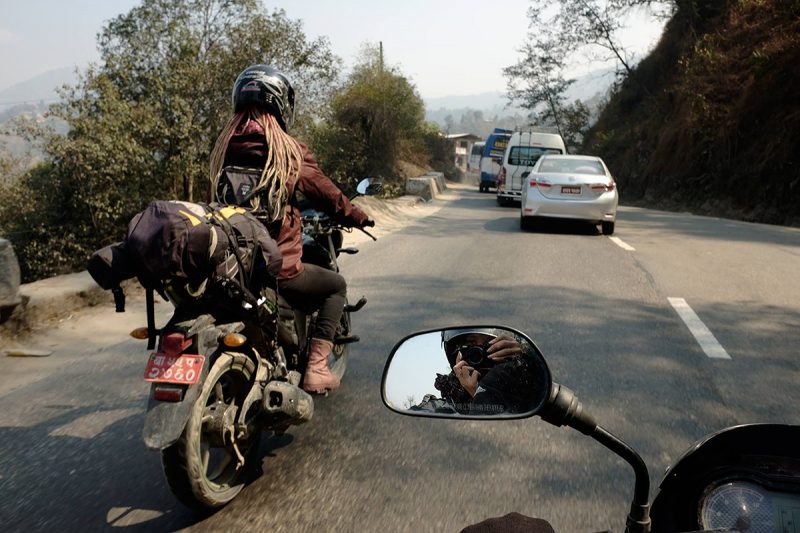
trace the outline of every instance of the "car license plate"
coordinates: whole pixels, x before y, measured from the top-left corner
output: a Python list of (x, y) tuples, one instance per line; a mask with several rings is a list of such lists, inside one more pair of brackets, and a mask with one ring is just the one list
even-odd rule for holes
[(150, 356), (145, 369), (144, 380), (150, 382), (168, 383), (190, 385), (196, 383), (200, 377), (205, 359), (203, 355), (183, 354), (177, 356), (154, 352)]
[(573, 195), (577, 194), (581, 194), (581, 187), (579, 186), (562, 186), (561, 189), (561, 193), (564, 194), (569, 194)]

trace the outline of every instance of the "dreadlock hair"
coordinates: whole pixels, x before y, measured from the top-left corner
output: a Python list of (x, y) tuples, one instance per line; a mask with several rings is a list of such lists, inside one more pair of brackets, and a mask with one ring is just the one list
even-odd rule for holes
[[(296, 183), (301, 169), (303, 158), (299, 143), (284, 131), (274, 116), (256, 107), (251, 106), (233, 115), (224, 128), (217, 139), (210, 158), (210, 197), (218, 202), (222, 199), (218, 197), (218, 187), (228, 145), (237, 129), (246, 127), (250, 120), (256, 121), (264, 131), (267, 150), (267, 157), (257, 187), (264, 190), (251, 199), (253, 209), (259, 209), (262, 197), (266, 197), (270, 207), (281, 206), (287, 202), (290, 193), (288, 184), (291, 180)], [(277, 220), (282, 209), (269, 209), (273, 217), (271, 221)]]

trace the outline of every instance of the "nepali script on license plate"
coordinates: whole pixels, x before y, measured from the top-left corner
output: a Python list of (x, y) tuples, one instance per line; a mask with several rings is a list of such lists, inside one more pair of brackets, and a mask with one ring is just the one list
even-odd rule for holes
[(564, 194), (568, 194), (577, 195), (581, 194), (581, 187), (579, 186), (562, 186), (561, 189), (561, 193)]
[(187, 354), (182, 354), (178, 356), (155, 352), (150, 355), (145, 369), (144, 380), (150, 382), (170, 383), (177, 384), (191, 385), (195, 383), (199, 380), (202, 370), (205, 358), (201, 355)]

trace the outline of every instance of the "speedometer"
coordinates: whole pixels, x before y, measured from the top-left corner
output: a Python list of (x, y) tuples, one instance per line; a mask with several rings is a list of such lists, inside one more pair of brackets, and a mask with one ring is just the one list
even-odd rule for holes
[(771, 497), (767, 492), (755, 484), (742, 482), (732, 482), (716, 486), (707, 492), (702, 501), (700, 509), (700, 521), (703, 529), (725, 529), (747, 533), (771, 533), (776, 532)]

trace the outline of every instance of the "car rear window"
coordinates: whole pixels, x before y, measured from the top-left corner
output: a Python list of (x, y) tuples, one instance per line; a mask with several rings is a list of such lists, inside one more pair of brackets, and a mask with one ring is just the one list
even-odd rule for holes
[(546, 173), (546, 172), (559, 173), (573, 173), (599, 175), (606, 175), (605, 170), (603, 166), (600, 162), (595, 160), (573, 159), (548, 159), (543, 160), (539, 168), (539, 172)]
[(561, 154), (561, 150), (541, 147), (527, 146), (512, 146), (509, 153), (508, 164), (512, 165), (533, 166), (543, 154)]

